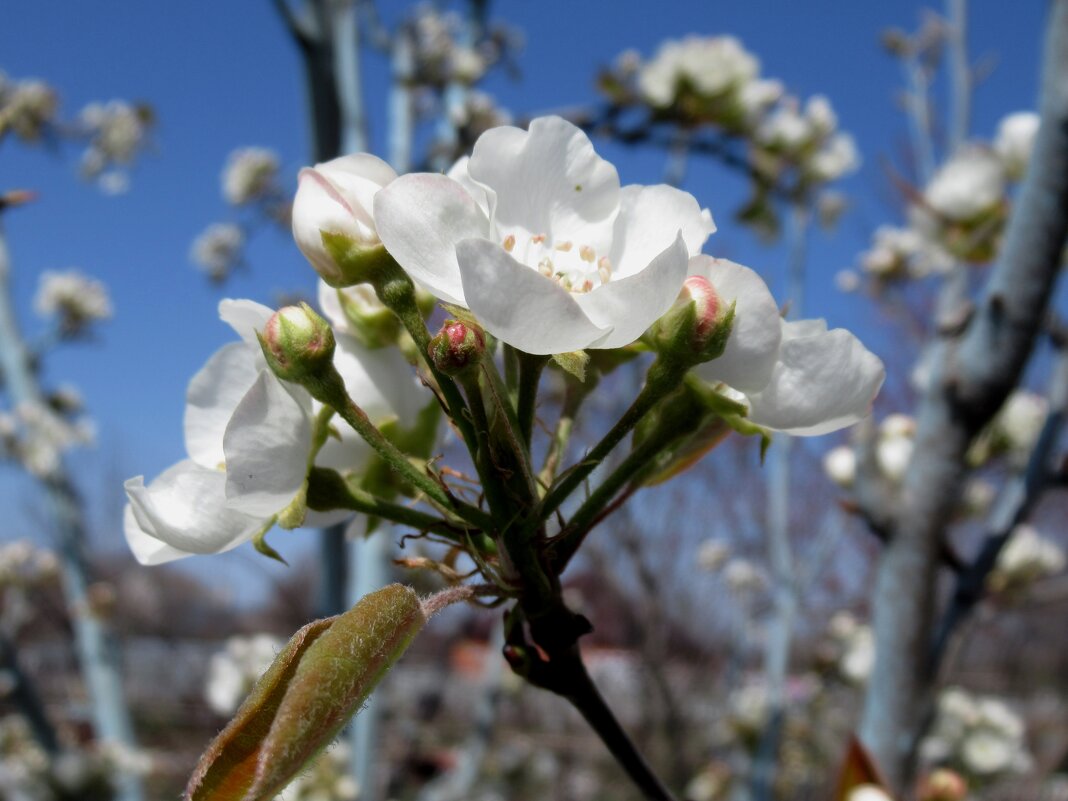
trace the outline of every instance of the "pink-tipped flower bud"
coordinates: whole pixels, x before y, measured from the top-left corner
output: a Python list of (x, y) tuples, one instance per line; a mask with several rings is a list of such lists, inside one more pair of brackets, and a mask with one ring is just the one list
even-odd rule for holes
[(478, 364), (485, 350), (485, 336), (483, 331), (477, 324), (451, 319), (447, 319), (439, 332), (431, 341), (428, 349), (431, 360), (436, 368), (446, 375), (455, 376)]
[(968, 789), (966, 781), (955, 771), (945, 768), (939, 768), (931, 773), (922, 780), (917, 797), (921, 801), (962, 801), (967, 797)]
[(294, 237), (299, 248), (325, 282), (334, 287), (345, 287), (368, 281), (381, 260), (388, 257), (378, 235), (373, 218), (373, 202), (378, 190), (396, 178), (396, 174), (388, 164), (369, 154), (360, 153), (338, 158), (301, 171), (292, 211), (292, 225)]
[(271, 316), (259, 338), (264, 355), (272, 371), (281, 379), (288, 381), (302, 382), (305, 378), (318, 376), (323, 370), (331, 368), (336, 344), (333, 332), (327, 322), (304, 302), (298, 306), (286, 306)]
[(653, 342), (658, 351), (688, 364), (697, 364), (715, 359), (722, 354), (730, 335), (734, 316), (734, 304), (726, 306), (708, 279), (695, 275), (687, 278), (674, 304), (653, 326)]

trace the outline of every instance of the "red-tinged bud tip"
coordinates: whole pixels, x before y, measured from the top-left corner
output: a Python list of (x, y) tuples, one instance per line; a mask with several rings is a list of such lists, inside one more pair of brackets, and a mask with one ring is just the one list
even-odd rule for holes
[(701, 276), (691, 276), (686, 279), (674, 304), (654, 325), (652, 331), (653, 343), (658, 351), (689, 364), (698, 364), (716, 358), (721, 355), (731, 332), (734, 314), (734, 305), (725, 305), (715, 288), (708, 279)]
[(314, 374), (332, 363), (336, 343), (333, 333), (328, 323), (303, 302), (300, 306), (288, 306), (277, 311), (268, 321), (259, 339), (269, 365), (278, 377), (284, 380), (297, 381), (306, 376)]
[(429, 345), (429, 354), (436, 368), (447, 375), (456, 375), (479, 363), (485, 350), (485, 336), (483, 330), (474, 323), (448, 319)]

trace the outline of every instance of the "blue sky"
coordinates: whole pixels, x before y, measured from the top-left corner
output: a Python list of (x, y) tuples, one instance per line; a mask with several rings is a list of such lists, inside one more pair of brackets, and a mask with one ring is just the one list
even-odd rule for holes
[[(116, 97), (149, 101), (159, 114), (156, 148), (136, 169), (129, 194), (108, 198), (75, 178), (76, 151), (61, 155), (8, 143), (0, 148), (0, 188), (27, 187), (40, 191), (40, 202), (7, 216), (6, 227), (15, 266), (16, 297), (30, 327), (29, 304), (40, 270), (77, 266), (109, 283), (117, 313), (95, 345), (68, 347), (49, 360), (47, 376), (79, 385), (98, 421), (101, 440), (95, 453), (77, 458), (84, 487), (104, 518), (121, 504), (120, 477), (139, 472), (151, 477), (182, 456), (181, 423), (185, 384), (206, 358), (232, 335), (216, 318), (215, 305), (224, 294), (270, 302), (276, 291), (312, 289), (314, 276), (287, 237), (266, 231), (250, 249), (251, 272), (237, 276), (223, 291), (210, 286), (187, 260), (190, 241), (207, 224), (228, 214), (219, 192), (218, 174), (229, 151), (241, 145), (265, 145), (280, 151), (289, 178), (306, 162), (308, 147), (301, 65), (268, 0), (189, 0), (179, 3), (147, 3), (142, 0), (37, 0), (8, 6), (0, 30), (0, 68), (13, 77), (39, 77), (58, 87), (68, 116), (90, 101)], [(840, 184), (856, 205), (834, 236), (816, 235), (811, 247), (807, 314), (855, 329), (877, 351), (893, 343), (871, 329), (871, 305), (836, 293), (831, 279), (865, 246), (870, 228), (892, 216), (882, 164), (900, 152), (906, 129), (894, 101), (901, 82), (896, 63), (877, 44), (886, 26), (915, 27), (921, 2), (661, 0), (655, 3), (500, 0), (492, 5), (492, 15), (519, 27), (525, 38), (519, 82), (496, 77), (486, 87), (517, 114), (591, 102), (595, 72), (626, 47), (650, 55), (664, 38), (691, 33), (737, 35), (761, 60), (765, 76), (782, 78), (797, 95), (829, 95), (844, 128), (856, 134), (864, 160), (862, 171)], [(974, 3), (969, 40), (973, 58), (993, 57), (997, 66), (976, 93), (973, 131), (988, 138), (1003, 113), (1034, 106), (1045, 2)], [(718, 165), (694, 161), (686, 187), (711, 209), (721, 227), (705, 251), (748, 263), (774, 282), (786, 257), (782, 248), (760, 246), (730, 219), (742, 184)], [(663, 170), (663, 156), (597, 145), (617, 165), (624, 182), (657, 183)], [(385, 71), (378, 55), (367, 54), (364, 65), (374, 145), (384, 142)], [(12, 497), (16, 482), (4, 471), (2, 496)], [(118, 531), (101, 532), (101, 542), (119, 547)], [(388, 18), (400, 4), (381, 2)], [(31, 532), (4, 528), (2, 538)]]

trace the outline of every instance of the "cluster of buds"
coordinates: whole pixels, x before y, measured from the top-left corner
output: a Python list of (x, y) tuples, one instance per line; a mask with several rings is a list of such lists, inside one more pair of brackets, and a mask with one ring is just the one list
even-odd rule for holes
[(151, 130), (155, 123), (155, 116), (152, 108), (142, 103), (133, 104), (120, 100), (113, 100), (106, 103), (92, 103), (82, 110), (78, 119), (78, 127), (81, 135), (89, 141), (82, 157), (80, 168), (83, 176), (89, 179), (97, 180), (104, 191), (115, 194), (125, 191), (128, 181), (126, 172), (137, 157), (149, 146)]
[(1038, 581), (1062, 572), (1066, 564), (1066, 554), (1058, 544), (1040, 535), (1033, 526), (1022, 524), (1015, 527), (999, 555), (994, 568), (986, 579), (989, 589), (1003, 597), (1018, 597), (1024, 595)]
[(58, 98), (54, 89), (42, 81), (30, 79), (15, 81), (0, 71), (0, 142), (9, 133), (13, 134), (23, 141), (31, 143), (39, 141), (48, 129), (54, 124), (58, 109)]
[(935, 722), (920, 747), (920, 756), (927, 763), (951, 768), (977, 783), (984, 783), (1009, 774), (1026, 770), (1030, 767), (1032, 760), (1026, 744), (1026, 732), (1023, 720), (1002, 700), (987, 696), (975, 696), (958, 687), (950, 687), (943, 691), (938, 700)]
[(428, 3), (417, 7), (413, 15), (405, 24), (405, 33), (410, 39), (413, 51), (413, 84), (438, 91), (453, 83), (470, 86), (476, 83), (516, 45), (517, 37), (510, 29), (500, 26), (490, 28), (483, 35), (472, 41), (470, 25), (460, 14), (450, 11), (441, 11)]
[(910, 191), (905, 215), (907, 223), (904, 227), (883, 226), (876, 230), (871, 248), (860, 255), (860, 269), (873, 280), (877, 288), (895, 282), (919, 279), (948, 272), (957, 263), (984, 264), (996, 256), (1009, 210), (1012, 185), (1022, 178), (1030, 158), (1039, 124), (1038, 114), (1031, 112), (1018, 112), (1006, 116), (999, 125), (995, 139), (990, 143), (974, 142), (960, 149), (934, 173), (927, 185)]
[(44, 319), (55, 319), (56, 330), (63, 338), (75, 338), (86, 336), (94, 323), (111, 318), (113, 311), (108, 289), (101, 281), (89, 278), (75, 268), (63, 271), (46, 271), (41, 274), (37, 291), (33, 303), (35, 312)]
[(222, 283), (244, 260), (245, 232), (239, 224), (227, 223), (212, 223), (194, 240), (190, 249), (190, 259), (213, 283)]
[(874, 665), (875, 653), (874, 635), (870, 625), (860, 622), (850, 612), (842, 611), (833, 615), (827, 627), (828, 641), (823, 655), (837, 674), (845, 681), (851, 684), (862, 686), (867, 682)]
[(91, 444), (95, 440), (96, 428), (89, 418), (79, 415), (80, 408), (72, 410), (58, 409), (50, 404), (26, 402), (18, 405), (11, 413), (0, 413), (0, 455), (17, 462), (32, 475), (42, 478), (48, 478), (54, 475), (59, 468), (64, 453), (72, 448)]
[[(761, 176), (750, 202), (740, 213), (740, 218), (761, 230), (774, 231), (778, 223), (768, 195), (768, 186), (782, 187), (793, 196), (802, 196), (854, 172), (861, 161), (852, 135), (839, 130), (837, 117), (827, 97), (815, 95), (803, 102), (785, 92), (782, 81), (762, 77), (759, 60), (733, 36), (689, 37), (664, 42), (655, 56), (646, 61), (631, 50), (621, 55), (613, 68), (602, 73), (600, 87), (614, 106), (646, 108), (650, 124), (669, 123), (692, 133), (706, 126), (741, 140), (746, 150), (750, 169)], [(836, 214), (823, 218), (832, 222)]]
[[(900, 484), (905, 476), (914, 446), (916, 424), (912, 416), (896, 413), (887, 416), (880, 424), (874, 446), (876, 464), (882, 477), (894, 484)], [(855, 450), (850, 446), (842, 445), (834, 448), (826, 453), (823, 460), (824, 469), (829, 478), (840, 487), (851, 488), (856, 480), (857, 467)]]

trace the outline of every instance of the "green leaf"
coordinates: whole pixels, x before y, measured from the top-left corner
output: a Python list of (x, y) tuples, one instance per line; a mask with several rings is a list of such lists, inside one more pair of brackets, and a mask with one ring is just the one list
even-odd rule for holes
[(553, 354), (552, 360), (567, 373), (573, 376), (581, 382), (584, 382), (586, 378), (586, 369), (590, 359), (589, 355), (584, 351), (576, 351), (557, 354)]
[(270, 801), (333, 739), (369, 696), (383, 675), (400, 657), (427, 620), (420, 601), (412, 589), (396, 583), (364, 597), (351, 610), (339, 616), (311, 623), (297, 632), (255, 687), (236, 715), (205, 752), (186, 790), (186, 801)]

